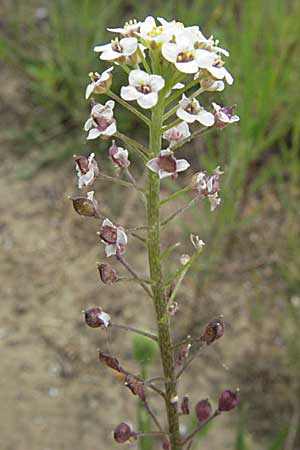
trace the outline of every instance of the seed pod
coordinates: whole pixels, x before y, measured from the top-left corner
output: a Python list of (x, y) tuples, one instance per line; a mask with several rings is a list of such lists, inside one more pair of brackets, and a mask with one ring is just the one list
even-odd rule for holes
[(88, 192), (87, 197), (81, 197), (83, 196), (75, 197), (71, 198), (73, 205), (74, 209), (79, 215), (98, 218), (99, 217), (99, 213), (98, 204), (97, 200), (93, 198), (94, 192), (92, 192), (94, 191)]
[(117, 426), (114, 431), (114, 438), (116, 442), (120, 443), (124, 443), (128, 441), (132, 435), (132, 431), (129, 425), (123, 422), (118, 425)]
[(110, 368), (119, 372), (122, 372), (122, 369), (118, 360), (118, 359), (107, 353), (99, 351), (99, 360), (104, 363), (104, 364)]
[(135, 377), (131, 375), (127, 375), (125, 379), (125, 385), (130, 389), (133, 394), (138, 396), (142, 401), (145, 401), (146, 399), (145, 388), (143, 383), (135, 378)]
[(103, 327), (107, 328), (110, 324), (110, 318), (109, 314), (105, 313), (100, 307), (92, 307), (85, 311), (85, 320), (87, 325), (93, 328)]
[(196, 404), (195, 409), (196, 415), (198, 419), (199, 422), (201, 423), (207, 420), (210, 416), (212, 412), (212, 407), (208, 399), (204, 399), (206, 400), (201, 400)]
[(215, 341), (223, 336), (225, 329), (225, 325), (222, 319), (222, 317), (218, 318), (220, 319), (215, 319), (209, 322), (202, 336), (201, 335), (201, 340), (203, 341), (208, 345), (209, 345)]
[(118, 279), (117, 273), (109, 264), (105, 263), (100, 263), (102, 264), (98, 264), (98, 268), (101, 281), (105, 284), (111, 284), (115, 283)]
[(235, 408), (238, 404), (238, 393), (230, 390), (226, 390), (224, 391), (223, 391), (219, 399), (218, 403), (218, 407), (219, 411), (223, 412), (225, 411), (229, 411)]
[(170, 444), (168, 439), (166, 438), (164, 438), (162, 442), (162, 446), (163, 450), (170, 450)]
[(187, 395), (185, 395), (182, 400), (181, 405), (181, 410), (184, 415), (188, 415), (190, 414), (189, 405), (189, 399)]

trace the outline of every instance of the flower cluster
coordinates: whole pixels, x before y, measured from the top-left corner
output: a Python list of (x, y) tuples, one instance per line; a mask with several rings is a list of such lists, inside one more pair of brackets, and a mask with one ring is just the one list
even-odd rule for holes
[[(103, 163), (100, 170), (95, 158), (95, 154), (74, 156), (79, 188), (84, 190), (78, 195), (71, 197), (75, 211), (81, 216), (90, 217), (100, 221), (98, 235), (104, 247), (104, 255), (129, 273), (129, 277), (119, 275), (119, 271), (106, 262), (97, 264), (100, 281), (107, 287), (121, 282), (136, 281), (155, 304), (158, 335), (112, 321), (109, 314), (98, 306), (87, 309), (84, 314), (86, 323), (91, 328), (124, 330), (136, 333), (153, 340), (160, 350), (163, 361), (163, 379), (167, 383), (155, 383), (156, 378), (148, 380), (143, 370), (143, 378), (126, 370), (116, 357), (99, 350), (99, 360), (122, 378), (125, 385), (140, 401), (152, 418), (159, 431), (136, 431), (124, 421), (114, 429), (114, 438), (117, 443), (130, 442), (149, 434), (161, 439), (162, 448), (170, 450), (191, 446), (195, 434), (210, 421), (225, 411), (231, 411), (238, 403), (237, 392), (226, 389), (220, 396), (215, 411), (207, 399), (200, 400), (195, 406), (194, 412), (197, 423), (195, 430), (181, 437), (179, 426), (179, 415), (190, 415), (189, 396), (179, 397), (177, 387), (181, 376), (202, 347), (209, 347), (224, 335), (225, 327), (222, 316), (209, 322), (200, 336), (195, 339), (188, 335), (184, 340), (171, 345), (171, 324), (176, 322), (176, 314), (182, 303), (178, 297), (178, 293), (185, 276), (196, 260), (201, 257), (205, 244), (197, 234), (190, 234), (190, 251), (178, 257), (176, 270), (167, 274), (163, 267), (165, 258), (181, 244), (172, 244), (161, 253), (161, 235), (171, 220), (182, 214), (199, 200), (207, 198), (212, 212), (220, 203), (220, 166), (216, 167), (210, 176), (205, 170), (191, 174), (190, 163), (175, 152), (185, 144), (205, 132), (212, 130), (217, 131), (239, 121), (233, 107), (222, 106), (215, 102), (205, 103), (205, 96), (198, 98), (205, 92), (220, 92), (233, 83), (233, 77), (225, 67), (225, 59), (230, 55), (213, 36), (206, 38), (198, 26), (186, 26), (182, 23), (149, 16), (143, 21), (131, 20), (121, 27), (107, 29), (116, 35), (110, 42), (94, 47), (101, 61), (110, 63), (102, 72), (93, 72), (89, 74), (90, 81), (85, 90), (85, 98), (91, 102), (90, 114), (84, 125), (88, 141), (98, 139), (110, 139), (105, 152), (111, 162), (109, 169), (112, 173), (103, 173)], [(98, 203), (91, 188), (97, 177), (134, 191), (147, 209), (147, 221), (124, 227), (102, 213), (102, 202)], [(128, 242), (128, 236), (135, 238), (148, 250), (149, 273), (140, 275), (141, 269), (136, 270), (124, 255)], [(140, 128), (141, 143), (121, 132), (115, 114), (115, 105), (121, 106), (136, 118), (134, 124)], [(152, 389), (164, 399), (168, 415), (168, 432), (164, 432), (149, 404), (148, 389)], [(160, 182), (169, 188), (165, 178), (175, 180), (180, 172), (185, 172), (185, 186), (161, 197)], [(193, 198), (165, 218), (161, 207), (184, 194)], [(117, 69), (124, 69), (127, 79), (124, 85), (115, 93), (113, 80)], [(131, 173), (135, 154), (139, 157), (140, 164)], [(140, 173), (144, 167), (148, 178), (146, 184)], [(105, 100), (96, 101), (93, 97), (105, 95)], [(200, 160), (196, 154), (192, 161)], [(145, 136), (149, 132), (148, 144)]]

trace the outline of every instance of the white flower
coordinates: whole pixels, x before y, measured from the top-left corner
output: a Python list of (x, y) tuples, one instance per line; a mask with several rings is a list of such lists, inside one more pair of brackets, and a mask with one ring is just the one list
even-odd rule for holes
[(219, 60), (214, 64), (210, 66), (207, 66), (206, 68), (214, 78), (221, 80), (221, 79), (225, 79), (228, 84), (231, 85), (233, 84), (234, 80), (232, 76), (223, 65), (224, 64), (223, 62)]
[(213, 125), (215, 120), (214, 115), (203, 108), (196, 99), (189, 99), (183, 94), (181, 101), (179, 103), (179, 107), (176, 112), (177, 116), (184, 121), (188, 123), (193, 123), (197, 121), (203, 125), (208, 127)]
[(181, 72), (190, 74), (194, 74), (198, 72), (199, 68), (205, 68), (213, 65), (216, 59), (216, 54), (204, 49), (195, 49), (194, 45), (192, 41), (186, 33), (182, 33), (176, 37), (176, 42), (167, 42), (162, 45), (162, 54), (164, 58), (170, 62), (174, 63), (176, 68)]
[(127, 236), (123, 227), (118, 225), (118, 226), (114, 225), (109, 219), (105, 219), (102, 224), (102, 226), (99, 235), (103, 243), (105, 243), (105, 252), (107, 257), (115, 255), (120, 255), (124, 253), (127, 242)]
[(215, 80), (214, 78), (210, 77), (205, 77), (200, 80), (200, 84), (203, 90), (210, 91), (223, 91), (225, 87), (224, 82), (219, 80)]
[(177, 125), (171, 128), (163, 133), (163, 138), (169, 141), (170, 143), (170, 148), (182, 140), (190, 136), (191, 134), (188, 126), (186, 122), (182, 122)]
[(101, 53), (100, 58), (102, 60), (112, 61), (117, 60), (122, 57), (127, 57), (131, 55), (136, 52), (138, 44), (137, 38), (133, 37), (124, 37), (119, 42), (118, 37), (110, 43), (94, 47), (94, 51)]
[(141, 70), (132, 70), (129, 75), (129, 85), (121, 88), (121, 96), (124, 100), (129, 101), (137, 100), (137, 102), (142, 108), (147, 109), (151, 108), (157, 104), (158, 98), (158, 92), (164, 87), (165, 83), (164, 79), (159, 75), (151, 75)]
[(215, 121), (215, 127), (218, 128), (223, 128), (228, 125), (232, 123), (238, 122), (240, 118), (239, 117), (238, 115), (233, 115), (233, 107), (222, 107), (219, 105), (213, 102), (212, 104), (214, 109)]
[(190, 165), (189, 162), (184, 159), (177, 160), (174, 156), (172, 151), (168, 149), (161, 151), (157, 157), (150, 160), (146, 165), (150, 170), (157, 173), (158, 173), (160, 179), (170, 176), (174, 179), (177, 177), (177, 173), (187, 170)]
[(123, 28), (107, 28), (107, 30), (114, 33), (118, 33), (125, 37), (129, 37), (134, 36), (137, 31), (139, 30), (141, 23), (135, 19), (126, 22)]
[(183, 24), (178, 22), (172, 21), (173, 22), (168, 22), (161, 18), (157, 18), (161, 25), (157, 25), (154, 18), (151, 16), (147, 16), (145, 21), (141, 23), (140, 30), (138, 34), (146, 43), (153, 41), (159, 44), (159, 43), (168, 42), (172, 37), (174, 35), (183, 30), (184, 28)]
[(110, 87), (112, 80), (112, 76), (110, 72), (114, 69), (112, 65), (111, 67), (104, 71), (101, 75), (97, 72), (93, 73), (92, 71), (89, 75), (91, 79), (91, 83), (87, 86), (85, 94), (85, 97), (87, 100), (94, 91), (97, 94), (101, 94), (106, 92), (106, 90)]
[(221, 202), (221, 200), (218, 196), (218, 192), (220, 191), (220, 177), (223, 173), (218, 165), (213, 171), (212, 175), (208, 176), (204, 170), (194, 175), (193, 180), (193, 186), (199, 193), (208, 198), (211, 206), (211, 211), (214, 211)]
[(109, 149), (109, 157), (117, 168), (128, 168), (130, 164), (130, 162), (128, 159), (128, 150), (122, 148), (117, 146), (114, 141)]
[(191, 242), (195, 249), (199, 250), (197, 251), (202, 251), (202, 250), (205, 245), (205, 244), (200, 238), (198, 235), (191, 234), (190, 237)]
[[(76, 167), (78, 178), (78, 186), (80, 190), (82, 187), (91, 185), (99, 173), (98, 165), (95, 159), (95, 154), (91, 153), (88, 158), (82, 155), (74, 155)], [(92, 201), (93, 199), (88, 196), (88, 198)], [(89, 194), (93, 196), (93, 192), (89, 193)]]
[(89, 140), (95, 139), (101, 136), (107, 137), (111, 136), (116, 133), (117, 129), (116, 126), (116, 122), (113, 116), (114, 101), (110, 100), (103, 105), (99, 103), (94, 104), (91, 111), (90, 118), (86, 122), (84, 126), (85, 131), (89, 131), (87, 138)]

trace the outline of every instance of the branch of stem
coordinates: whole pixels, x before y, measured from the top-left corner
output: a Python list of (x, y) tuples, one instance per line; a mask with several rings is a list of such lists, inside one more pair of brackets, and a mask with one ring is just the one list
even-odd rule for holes
[(110, 90), (109, 89), (106, 93), (107, 95), (120, 104), (125, 108), (128, 110), (141, 120), (148, 126), (149, 126), (150, 122), (149, 118), (148, 118), (138, 110), (130, 104), (124, 100), (116, 94)]
[(191, 439), (193, 439), (196, 434), (205, 426), (210, 422), (216, 417), (219, 415), (220, 415), (220, 411), (217, 409), (205, 422), (198, 424), (194, 430), (186, 437), (182, 443), (183, 446), (188, 443)]
[(158, 337), (156, 335), (149, 332), (146, 332), (142, 330), (127, 326), (110, 322), (110, 326), (127, 331), (128, 331), (147, 337), (155, 341), (156, 342), (158, 341)]
[(152, 298), (152, 294), (150, 290), (146, 284), (141, 280), (139, 276), (127, 261), (120, 255), (116, 255), (117, 260), (127, 269), (139, 283), (146, 293)]

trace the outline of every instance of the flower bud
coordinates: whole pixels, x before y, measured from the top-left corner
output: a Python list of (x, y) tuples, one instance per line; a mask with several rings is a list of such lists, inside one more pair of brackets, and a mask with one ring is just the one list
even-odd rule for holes
[(87, 157), (83, 155), (74, 155), (74, 159), (76, 164), (77, 164), (79, 171), (80, 169), (81, 174), (85, 174), (88, 172), (89, 168), (89, 161)]
[(207, 344), (205, 345), (210, 345), (212, 343), (216, 340), (220, 338), (224, 335), (225, 325), (222, 319), (222, 316), (219, 317), (221, 318), (215, 319), (209, 322), (202, 336), (201, 335), (201, 340), (205, 342)]
[(186, 358), (188, 357), (191, 346), (191, 344), (186, 344), (181, 347), (177, 355), (176, 362), (176, 363), (178, 366), (182, 366), (183, 365)]
[(129, 425), (123, 422), (124, 423), (121, 423), (115, 428), (114, 433), (114, 438), (116, 442), (120, 443), (124, 443), (128, 441), (132, 435), (132, 431)]
[(87, 197), (75, 197), (71, 199), (73, 203), (74, 210), (80, 215), (90, 217), (99, 217), (98, 203), (96, 199), (94, 199), (94, 193), (95, 192), (91, 191), (87, 193)]
[(208, 399), (204, 399), (206, 400), (201, 400), (196, 404), (195, 409), (196, 415), (198, 419), (199, 422), (201, 423), (207, 420), (210, 416), (212, 412), (212, 407)]
[(119, 372), (122, 372), (122, 369), (118, 360), (118, 359), (107, 353), (99, 351), (99, 360), (104, 363), (104, 364), (110, 368)]
[(181, 405), (181, 410), (184, 415), (188, 415), (190, 414), (189, 405), (189, 399), (187, 395), (185, 395), (182, 400)]
[(112, 268), (109, 264), (105, 263), (100, 263), (102, 264), (98, 264), (98, 268), (101, 281), (105, 284), (109, 284), (108, 285), (115, 283), (118, 279), (117, 273), (114, 268)]
[(184, 266), (188, 264), (190, 261), (190, 256), (186, 254), (182, 254), (184, 255), (181, 255), (180, 260), (180, 264)]
[(100, 307), (92, 307), (85, 311), (85, 320), (87, 325), (93, 328), (97, 328), (103, 326), (107, 328), (110, 324), (110, 318), (109, 314), (105, 313)]
[(220, 412), (229, 411), (233, 409), (237, 406), (238, 402), (238, 398), (237, 391), (235, 392), (230, 390), (227, 390), (223, 391), (219, 399), (218, 404), (218, 408)]

